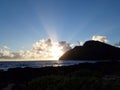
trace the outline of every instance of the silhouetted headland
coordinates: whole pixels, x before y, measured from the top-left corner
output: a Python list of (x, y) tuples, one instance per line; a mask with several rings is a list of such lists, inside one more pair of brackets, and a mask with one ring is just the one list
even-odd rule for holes
[(77, 46), (74, 48), (68, 51), (58, 59), (63, 60), (120, 60), (120, 48), (115, 47), (111, 45), (97, 41), (90, 40), (90, 41), (85, 42), (83, 46)]

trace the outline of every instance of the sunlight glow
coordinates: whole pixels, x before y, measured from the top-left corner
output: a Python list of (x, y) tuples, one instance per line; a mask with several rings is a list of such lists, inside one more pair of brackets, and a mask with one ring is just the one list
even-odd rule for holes
[(53, 60), (58, 60), (60, 56), (63, 56), (61, 55), (65, 52), (62, 51), (62, 47), (61, 47), (57, 45), (52, 45), (51, 50), (50, 48), (50, 53), (52, 57)]

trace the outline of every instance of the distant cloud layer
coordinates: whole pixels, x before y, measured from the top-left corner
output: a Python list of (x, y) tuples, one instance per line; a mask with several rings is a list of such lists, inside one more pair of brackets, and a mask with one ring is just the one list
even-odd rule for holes
[(93, 35), (92, 40), (103, 42), (106, 43), (108, 41), (106, 36), (94, 36)]
[[(5, 50), (1, 49), (0, 52), (0, 59), (37, 59), (41, 60), (54, 59), (58, 59), (59, 57), (60, 56), (65, 52), (68, 50), (72, 49), (72, 45), (66, 42), (67, 41), (56, 42), (58, 41), (53, 41), (50, 39), (48, 39), (46, 40), (43, 39), (39, 41), (35, 43), (34, 42), (32, 49), (25, 51), (21, 50), (18, 52), (10, 52), (9, 50)], [(4, 46), (4, 49), (9, 48), (6, 46)]]
[(4, 45), (3, 48), (6, 49), (11, 49), (6, 45)]
[(6, 50), (0, 49), (0, 59), (4, 59), (13, 58), (14, 57), (14, 53), (13, 55), (9, 50)]

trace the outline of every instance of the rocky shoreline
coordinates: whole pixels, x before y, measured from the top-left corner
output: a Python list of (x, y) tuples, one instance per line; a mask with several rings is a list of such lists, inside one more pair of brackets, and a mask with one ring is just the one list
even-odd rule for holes
[[(65, 77), (69, 79), (68, 80), (72, 77), (71, 76), (75, 78), (79, 78), (77, 77), (83, 78), (87, 77), (92, 78), (90, 77), (101, 78), (103, 80), (119, 80), (120, 78), (120, 62), (116, 62), (118, 61), (114, 62), (105, 62), (89, 63), (82, 63), (75, 65), (68, 66), (54, 67), (35, 68), (20, 68), (8, 69), (8, 71), (0, 71), (0, 90), (1, 90), (10, 84), (11, 85), (12, 83), (13, 87), (11, 90), (27, 90), (30, 86), (27, 84), (29, 83), (33, 80), (34, 82), (34, 79), (43, 77), (50, 76), (57, 77), (58, 80), (60, 76)], [(36, 88), (32, 88), (34, 89), (30, 89), (32, 90), (36, 90)], [(41, 81), (39, 82), (44, 82), (42, 81)], [(77, 81), (73, 82), (76, 83), (76, 82)], [(71, 77), (69, 78), (67, 77)], [(43, 90), (42, 88), (41, 90)], [(46, 90), (48, 90), (47, 88)], [(57, 90), (56, 88), (55, 90)], [(73, 90), (72, 88), (71, 90)], [(119, 83), (120, 85), (120, 82)]]

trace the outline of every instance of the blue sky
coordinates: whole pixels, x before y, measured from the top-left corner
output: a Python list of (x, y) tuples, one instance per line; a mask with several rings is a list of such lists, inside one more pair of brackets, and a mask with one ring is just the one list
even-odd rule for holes
[(108, 43), (113, 44), (119, 41), (120, 39), (120, 0), (0, 0), (0, 46), (6, 45), (10, 47), (12, 51), (18, 51), (22, 49), (26, 50), (31, 48), (33, 43), (40, 40), (41, 39), (48, 39), (46, 38), (56, 39), (60, 41), (66, 41), (70, 43), (76, 44), (78, 40), (83, 42), (92, 38), (93, 35), (97, 35), (106, 36), (108, 40)]

